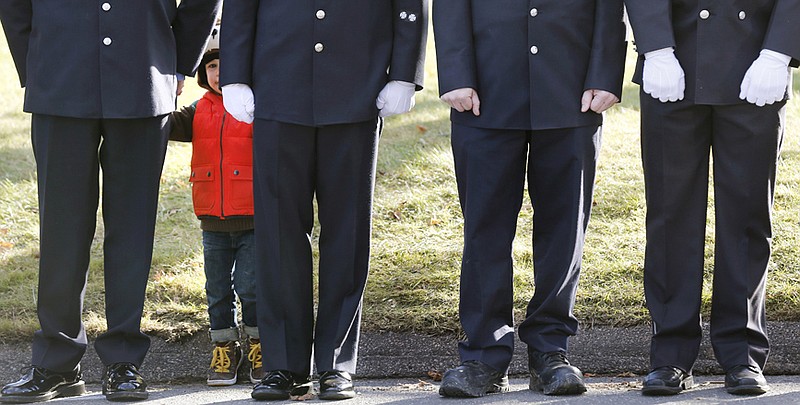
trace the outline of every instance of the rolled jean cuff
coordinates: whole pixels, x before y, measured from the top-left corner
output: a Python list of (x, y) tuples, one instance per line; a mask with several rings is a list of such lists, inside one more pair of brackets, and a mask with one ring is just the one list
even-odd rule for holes
[(239, 337), (239, 333), (238, 328), (235, 327), (231, 328), (222, 329), (214, 330), (210, 330), (209, 335), (212, 343), (226, 342), (231, 341), (238, 341)]
[(250, 338), (256, 339), (260, 339), (259, 335), (259, 331), (257, 326), (253, 326), (243, 325), (243, 329), (245, 334)]

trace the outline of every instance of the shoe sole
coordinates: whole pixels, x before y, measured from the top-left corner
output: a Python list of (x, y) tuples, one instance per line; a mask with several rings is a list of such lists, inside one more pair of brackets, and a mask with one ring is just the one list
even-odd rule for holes
[[(207, 380), (207, 386), (215, 387), (224, 386), (231, 386), (236, 384), (239, 378), (235, 377), (234, 378), (226, 380), (218, 379), (211, 380)], [(254, 384), (259, 382), (255, 381)]]
[(457, 397), (461, 398), (472, 397), (482, 397), (488, 394), (495, 393), (501, 393), (508, 392), (510, 388), (507, 377), (503, 377), (499, 382), (486, 387), (472, 387), (462, 384), (448, 384), (444, 383), (440, 386), (439, 393), (441, 396), (450, 397)]
[(734, 387), (726, 387), (727, 392), (731, 394), (738, 395), (760, 395), (766, 393), (769, 388), (769, 386), (754, 384), (756, 385), (742, 385)]
[(642, 389), (642, 394), (646, 396), (666, 396), (675, 395), (685, 390), (692, 389), (690, 388), (694, 387), (693, 377), (690, 376), (683, 380), (678, 387), (656, 386), (649, 387), (645, 386)]
[(252, 398), (258, 400), (285, 400), (290, 398), (290, 394), (288, 392), (281, 390), (268, 390), (254, 391), (250, 394)]
[(258, 391), (253, 390), (251, 394), (251, 398), (258, 400), (284, 400), (305, 395), (313, 392), (313, 382), (310, 381), (306, 383), (294, 386), (289, 392), (282, 390), (265, 389)]
[(547, 395), (579, 395), (585, 393), (587, 390), (585, 384), (580, 376), (574, 374), (570, 374), (561, 379), (554, 381), (549, 384), (543, 384), (538, 376), (532, 375), (530, 380), (529, 389), (535, 391), (540, 391)]
[(354, 390), (342, 390), (344, 391), (322, 392), (318, 393), (318, 398), (324, 400), (341, 400), (354, 398), (356, 395)]
[(0, 402), (5, 403), (30, 403), (45, 402), (57, 397), (69, 397), (80, 396), (86, 393), (85, 384), (82, 380), (75, 383), (59, 387), (54, 391), (36, 396), (22, 396), (4, 395), (0, 396)]
[(106, 393), (105, 396), (107, 400), (112, 401), (122, 402), (129, 401), (138, 401), (148, 399), (150, 393), (146, 392), (120, 392)]

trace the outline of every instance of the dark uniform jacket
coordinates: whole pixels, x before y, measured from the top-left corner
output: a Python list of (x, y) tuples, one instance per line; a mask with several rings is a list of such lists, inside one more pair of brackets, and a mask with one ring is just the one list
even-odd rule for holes
[(175, 0), (117, 0), (97, 1), (75, 0), (1, 0), (0, 16), (25, 94), (24, 110), (32, 113), (81, 118), (134, 118), (151, 117), (169, 113), (175, 109), (176, 72), (193, 75), (210, 32), (220, 0), (182, 0), (178, 7)]
[(366, 121), (377, 118), (375, 100), (383, 86), (392, 79), (415, 83), (421, 89), (424, 71), (424, 51), (427, 28), (427, 0), (236, 0), (226, 2), (221, 33), (221, 84), (243, 83), (252, 87), (255, 97), (255, 118), (312, 126)]
[(793, 57), (792, 65), (797, 66), (797, 59), (800, 55), (800, 22), (796, 18), (800, 13), (800, 0), (626, 0), (626, 5), (635, 36), (636, 48), (640, 55), (633, 81), (641, 85), (644, 53), (667, 47), (675, 47), (675, 54), (684, 70), (686, 83), (685, 98), (698, 104), (735, 104), (746, 102), (739, 99), (740, 84), (747, 70), (763, 48), (782, 53)]
[(435, 0), (433, 6), (433, 17), (441, 95), (457, 88), (469, 87), (476, 89), (481, 102), (479, 118), (469, 112), (459, 113), (453, 109), (451, 117), (453, 122), (474, 127), (516, 129), (544, 129), (599, 125), (602, 119), (600, 114), (580, 112), (582, 93), (588, 89), (606, 90), (620, 97), (626, 47), (622, 0)]

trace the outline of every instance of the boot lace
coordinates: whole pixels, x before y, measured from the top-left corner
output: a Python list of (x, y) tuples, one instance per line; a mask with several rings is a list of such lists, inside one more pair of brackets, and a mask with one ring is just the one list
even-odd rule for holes
[(570, 364), (566, 357), (565, 353), (558, 351), (544, 353), (543, 358), (544, 362), (548, 367), (552, 367), (562, 365), (568, 365)]
[(210, 366), (211, 369), (218, 373), (226, 373), (230, 371), (231, 364), (231, 360), (229, 354), (229, 348), (226, 346), (215, 346), (215, 347), (212, 353), (212, 358)]
[(251, 363), (254, 369), (262, 367), (262, 358), (261, 345), (260, 341), (256, 343), (251, 340), (248, 355), (248, 359)]

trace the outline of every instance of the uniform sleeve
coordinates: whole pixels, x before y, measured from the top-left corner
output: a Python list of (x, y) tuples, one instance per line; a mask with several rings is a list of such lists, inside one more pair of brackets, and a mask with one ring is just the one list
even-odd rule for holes
[(394, 26), (392, 56), (389, 73), (389, 80), (400, 80), (416, 84), (416, 89), (421, 91), (425, 75), (424, 67), (428, 20), (428, 5), (427, 0), (393, 0), (393, 18)]
[(625, 65), (626, 47), (625, 35), (626, 29), (623, 19), (623, 0), (595, 0), (595, 18), (591, 52), (589, 66), (585, 83), (584, 90), (593, 89), (606, 90), (621, 99), (623, 77)]
[(193, 76), (198, 66), (213, 25), (221, 4), (221, 0), (182, 0), (177, 10), (176, 16), (172, 23), (172, 27), (176, 42), (177, 50), (177, 71), (187, 76)]
[(170, 112), (169, 121), (170, 129), (169, 140), (174, 141), (191, 142), (193, 137), (193, 121), (196, 109), (196, 102), (171, 113)]
[(471, 0), (434, 0), (433, 5), (433, 22), (438, 69), (439, 91), (441, 95), (458, 88), (472, 88), (477, 89), (477, 76), (475, 50), (473, 40), (472, 13)]
[(675, 39), (672, 24), (672, 0), (625, 0), (624, 2), (633, 31), (637, 52), (641, 54), (651, 51), (675, 46)]
[(26, 73), (27, 67), (26, 62), (32, 22), (32, 0), (2, 0), (0, 3), (0, 17), (12, 57), (15, 64), (22, 87), (26, 87)]
[(220, 36), (220, 64), (225, 67), (220, 70), (220, 86), (238, 83), (245, 84), (252, 87), (253, 83), (252, 69), (255, 49), (255, 41), (259, 0), (234, 0), (226, 2), (222, 19), (222, 26)]
[(769, 26), (764, 42), (763, 48), (768, 49), (788, 55), (792, 57), (791, 65), (797, 68), (800, 57), (800, 0), (776, 0)]

